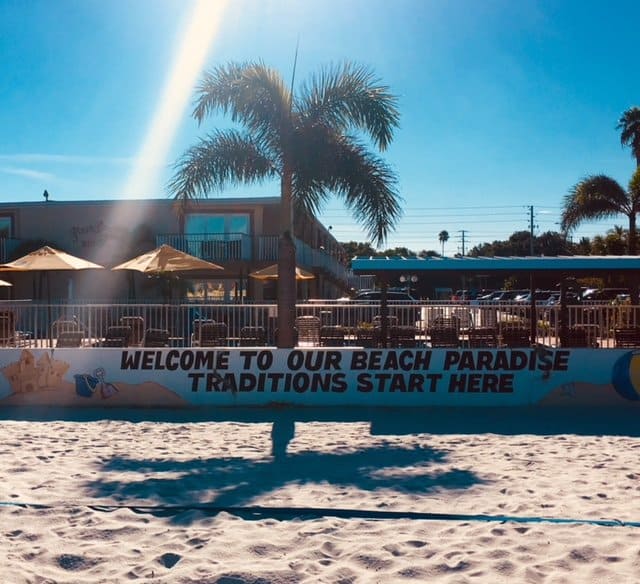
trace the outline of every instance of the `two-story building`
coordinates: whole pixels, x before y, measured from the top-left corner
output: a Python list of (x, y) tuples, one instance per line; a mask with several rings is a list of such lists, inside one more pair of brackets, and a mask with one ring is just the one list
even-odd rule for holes
[[(275, 296), (275, 282), (263, 283), (248, 276), (251, 272), (277, 262), (280, 197), (216, 197), (192, 204), (184, 216), (178, 215), (174, 201), (166, 199), (61, 201), (0, 203), (0, 262), (8, 262), (42, 245), (47, 244), (109, 268), (164, 243), (222, 266), (224, 270), (180, 274), (179, 291), (187, 297), (226, 301), (253, 300), (272, 300)], [(348, 273), (342, 248), (332, 235), (316, 218), (305, 217), (297, 220), (295, 229), (297, 261), (299, 266), (313, 273), (317, 278), (299, 285), (299, 297), (339, 297), (348, 286)], [(79, 300), (109, 301), (130, 298), (134, 289), (136, 299), (161, 299), (159, 282), (142, 274), (107, 270), (58, 274), (51, 281), (53, 299), (72, 297)], [(15, 299), (42, 297), (39, 276), (32, 274), (12, 273), (1, 276), (15, 284), (10, 295)]]

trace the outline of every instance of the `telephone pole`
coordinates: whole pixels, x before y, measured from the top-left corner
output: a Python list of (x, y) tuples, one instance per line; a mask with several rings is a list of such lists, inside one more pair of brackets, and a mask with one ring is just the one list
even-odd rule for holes
[(534, 205), (528, 206), (529, 212), (529, 216), (530, 238), (530, 256), (534, 256), (534, 228), (537, 227), (534, 223)]
[(465, 242), (466, 234), (469, 232), (466, 230), (460, 230), (458, 231), (461, 235), (461, 256), (464, 257), (465, 255)]

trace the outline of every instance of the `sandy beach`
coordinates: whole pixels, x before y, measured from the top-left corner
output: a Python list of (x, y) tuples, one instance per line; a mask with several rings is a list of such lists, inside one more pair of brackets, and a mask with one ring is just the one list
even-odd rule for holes
[(640, 583), (640, 425), (627, 420), (604, 435), (600, 428), (568, 423), (564, 434), (541, 423), (523, 423), (523, 433), (508, 431), (492, 432), (469, 421), (467, 432), (461, 417), (445, 432), (446, 421), (414, 427), (395, 412), (374, 419), (316, 420), (285, 414), (226, 421), (184, 420), (104, 419), (96, 412), (79, 419), (52, 419), (56, 416), (4, 415), (0, 425), (0, 461), (3, 479), (0, 488), (2, 578), (3, 582), (165, 582), (170, 583), (425, 582)]

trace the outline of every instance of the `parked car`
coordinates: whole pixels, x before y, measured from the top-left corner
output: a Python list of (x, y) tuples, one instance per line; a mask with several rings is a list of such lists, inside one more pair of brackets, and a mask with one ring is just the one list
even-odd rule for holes
[[(363, 290), (348, 298), (339, 299), (346, 307), (341, 307), (342, 314), (339, 321), (344, 324), (355, 325), (361, 322), (373, 322), (373, 317), (378, 316), (382, 294), (380, 290)], [(421, 320), (422, 307), (419, 301), (405, 291), (387, 290), (388, 315), (397, 319), (397, 323), (403, 325), (412, 325)]]

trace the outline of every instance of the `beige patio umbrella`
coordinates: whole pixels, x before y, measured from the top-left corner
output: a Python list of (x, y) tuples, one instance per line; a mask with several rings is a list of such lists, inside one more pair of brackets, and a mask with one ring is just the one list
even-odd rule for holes
[[(104, 269), (103, 266), (56, 249), (49, 246), (44, 246), (19, 258), (11, 262), (0, 265), (0, 271), (27, 272), (40, 272), (46, 274), (46, 279), (48, 311), (49, 324), (51, 322), (51, 302), (49, 273), (52, 271), (70, 271), (90, 269)], [(52, 344), (51, 336), (48, 341)]]
[[(128, 270), (137, 271), (149, 275), (157, 275), (177, 274), (190, 271), (200, 271), (223, 270), (223, 267), (211, 262), (202, 259), (179, 250), (167, 244), (163, 244), (157, 248), (133, 258), (110, 269), (115, 270)], [(172, 296), (171, 284), (169, 282), (169, 287), (168, 296)]]
[[(249, 276), (259, 280), (265, 281), (278, 279), (278, 264), (273, 264), (262, 269), (249, 273)], [(295, 273), (296, 280), (307, 280), (314, 279), (315, 275), (301, 268), (296, 266)]]
[(161, 274), (171, 272), (176, 272), (206, 270), (223, 270), (223, 267), (183, 252), (166, 244), (164, 244), (159, 247), (113, 267), (112, 270), (133, 270), (148, 274)]

